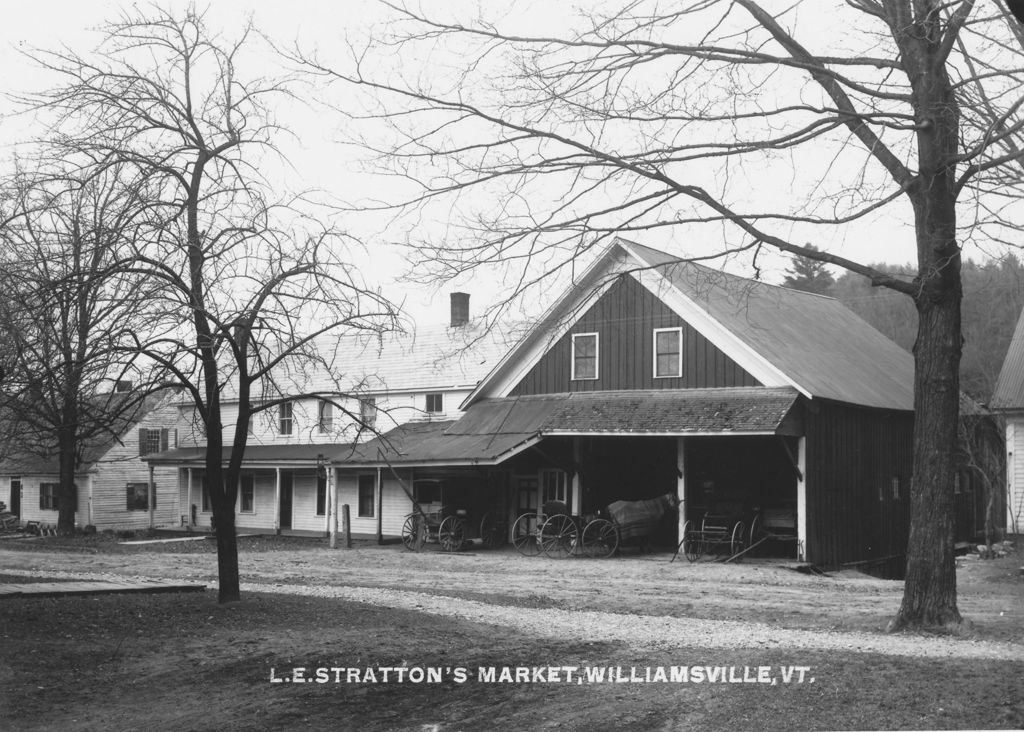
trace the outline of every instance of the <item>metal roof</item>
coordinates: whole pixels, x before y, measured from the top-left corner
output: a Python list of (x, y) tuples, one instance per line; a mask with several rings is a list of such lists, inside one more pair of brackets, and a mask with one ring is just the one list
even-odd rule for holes
[(1009, 410), (1024, 409), (1024, 312), (1022, 312), (1018, 320), (998, 377), (994, 391), (989, 404), (991, 408)]
[(473, 404), (457, 422), (410, 423), (403, 425), (370, 442), (330, 454), (333, 464), (351, 465), (494, 465), (549, 436), (570, 435), (663, 435), (791, 434), (792, 430), (787, 419), (799, 395), (794, 388), (741, 387), (713, 389), (582, 392), (486, 399)]
[(911, 355), (835, 299), (756, 281), (714, 270), (692, 262), (681, 262), (671, 255), (624, 240), (623, 245), (663, 276), (676, 288), (812, 396), (872, 407), (912, 410), (914, 365)]

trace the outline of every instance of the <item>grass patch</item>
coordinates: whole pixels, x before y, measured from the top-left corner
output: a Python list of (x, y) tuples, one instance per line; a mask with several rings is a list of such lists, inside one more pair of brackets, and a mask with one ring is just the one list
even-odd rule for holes
[[(694, 648), (648, 654), (596, 639), (589, 643), (550, 641), (490, 626), (412, 612), (316, 598), (251, 594), (241, 603), (220, 607), (210, 593), (17, 599), (0, 601), (1, 683), (6, 692), (5, 723), (17, 729), (279, 729), (298, 725), (312, 728), (390, 730), (440, 724), (442, 729), (514, 729), (556, 726), (567, 729), (919, 729), (1008, 728), (1024, 726), (1024, 706), (1019, 689), (1024, 664), (901, 658), (867, 654), (770, 650), (708, 651)], [(743, 684), (530, 683), (492, 684), (475, 681), (478, 666), (646, 666), (809, 666), (815, 683), (775, 685)], [(279, 678), (298, 667), (366, 667), (404, 665), (468, 669), (470, 679), (460, 685), (450, 676), (440, 684), (384, 683), (271, 683), (271, 668)]]

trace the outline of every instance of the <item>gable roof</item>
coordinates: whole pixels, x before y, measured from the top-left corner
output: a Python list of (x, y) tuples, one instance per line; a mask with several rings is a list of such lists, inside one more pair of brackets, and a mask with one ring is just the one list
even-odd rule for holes
[(1002, 365), (990, 403), (990, 408), (1011, 410), (1016, 409), (1024, 409), (1024, 310), (1019, 317), (1007, 352)]
[(526, 338), (502, 360), (465, 402), (464, 407), (481, 398), (505, 396), (524, 369), (533, 365), (601, 293), (597, 288), (587, 301), (584, 290), (609, 284), (619, 272), (633, 277), (766, 387), (789, 386), (812, 398), (822, 398), (871, 407), (913, 410), (913, 357), (836, 300), (727, 274), (620, 238), (616, 240), (574, 286), (575, 298), (564, 296), (549, 310), (536, 330), (553, 333), (544, 340)]

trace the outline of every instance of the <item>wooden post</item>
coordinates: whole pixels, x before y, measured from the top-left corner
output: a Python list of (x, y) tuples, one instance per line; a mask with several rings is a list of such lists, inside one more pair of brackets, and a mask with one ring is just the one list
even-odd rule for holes
[(275, 497), (274, 520), (274, 526), (275, 534), (280, 534), (281, 521), (280, 520), (280, 508), (281, 486), (281, 471), (280, 467), (275, 467)]
[(807, 477), (806, 454), (806, 437), (799, 437), (798, 444), (797, 465), (800, 475), (798, 479), (796, 488), (797, 494), (797, 557), (799, 561), (808, 561), (807, 556)]
[(149, 523), (149, 528), (153, 529), (155, 525), (155, 492), (154, 471), (154, 467), (151, 462), (149, 465), (149, 475), (147, 495), (148, 501)]
[(377, 544), (383, 545), (382, 519), (382, 515), (383, 495), (381, 469), (377, 467), (375, 485), (377, 497)]
[(679, 500), (678, 511), (678, 523), (677, 544), (683, 541), (684, 535), (684, 526), (687, 518), (686, 501), (686, 487), (685, 452), (686, 438), (677, 437), (677, 496)]
[(192, 516), (193, 517), (192, 505), (193, 501), (193, 469), (189, 466), (186, 470), (187, 492), (187, 503), (186, 507), (187, 513), (187, 525), (190, 530), (193, 526)]
[(330, 506), (330, 548), (336, 548), (339, 519), (338, 518), (338, 507), (337, 482), (335, 479), (333, 468), (328, 467), (327, 480), (327, 487), (328, 499)]
[(346, 549), (352, 549), (351, 529), (350, 512), (350, 508), (348, 504), (344, 504), (342, 507), (343, 521), (343, 529), (345, 544)]

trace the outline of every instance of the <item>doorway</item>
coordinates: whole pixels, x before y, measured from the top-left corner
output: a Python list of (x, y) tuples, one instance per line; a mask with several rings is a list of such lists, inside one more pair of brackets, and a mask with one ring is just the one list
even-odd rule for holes
[(10, 504), (8, 507), (9, 512), (21, 519), (21, 511), (20, 509), (22, 486), (20, 478), (11, 478), (10, 485)]

